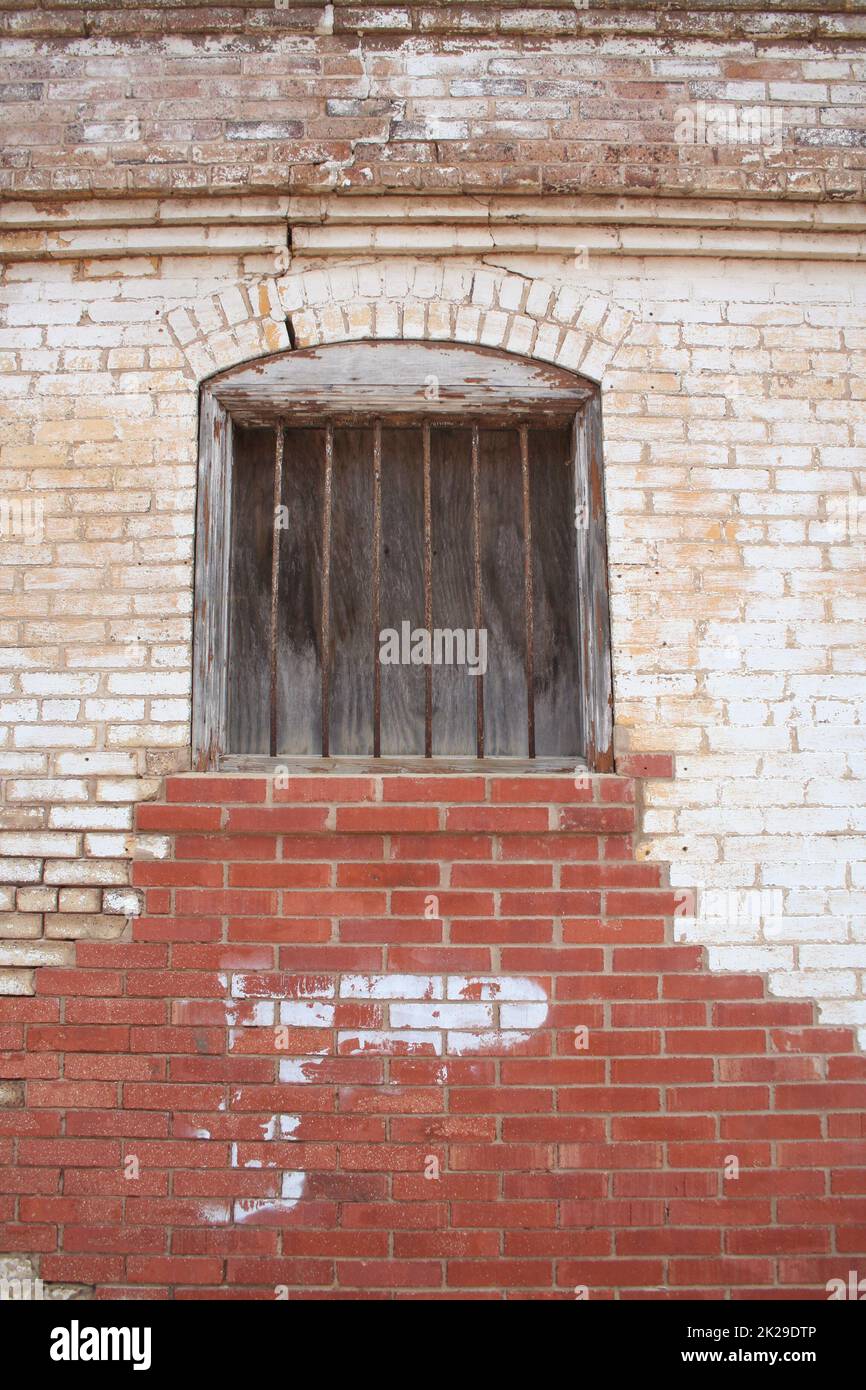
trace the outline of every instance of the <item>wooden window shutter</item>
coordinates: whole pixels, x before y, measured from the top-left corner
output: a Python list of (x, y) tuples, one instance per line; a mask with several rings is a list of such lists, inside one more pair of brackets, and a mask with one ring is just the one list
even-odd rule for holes
[[(530, 766), (612, 766), (610, 653), (599, 390), (561, 369), (488, 350), (447, 344), (345, 344), (287, 354), (221, 375), (202, 389), (194, 676), (194, 755), (196, 767), (249, 766), (292, 757), (329, 765), (332, 759), (451, 760), (503, 759)], [(400, 659), (389, 657), (397, 635)]]

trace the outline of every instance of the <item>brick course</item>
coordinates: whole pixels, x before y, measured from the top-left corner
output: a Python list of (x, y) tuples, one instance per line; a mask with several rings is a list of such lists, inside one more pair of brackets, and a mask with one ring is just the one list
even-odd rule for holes
[[(850, 5), (793, 1), (768, 10), (752, 0), (732, 4), (507, 4), (321, 4), (141, 5), (125, 3), (43, 5), (0, 10), (0, 49), (7, 150), (0, 174), (4, 188), (39, 197), (80, 192), (364, 191), (561, 193), (578, 191), (863, 198), (863, 51), (866, 17)], [(757, 105), (778, 114), (787, 130), (781, 150), (765, 144), (678, 144), (677, 113), (701, 101), (734, 109)]]

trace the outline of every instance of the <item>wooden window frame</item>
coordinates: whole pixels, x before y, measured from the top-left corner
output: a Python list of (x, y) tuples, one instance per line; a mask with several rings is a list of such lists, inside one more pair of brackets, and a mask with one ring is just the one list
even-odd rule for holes
[[(561, 368), (492, 349), (453, 343), (375, 340), (290, 351), (232, 368), (202, 383), (200, 398), (193, 652), (192, 762), (196, 771), (270, 771), (286, 765), (296, 770), (453, 771), (486, 769), (534, 772), (581, 770), (604, 773), (613, 769), (613, 724), (609, 594), (603, 475), (601, 394), (598, 385)], [(586, 523), (575, 527), (579, 648), (579, 699), (585, 743), (583, 758), (374, 757), (362, 758), (229, 753), (226, 748), (227, 672), (229, 645), (229, 569), (233, 475), (232, 421), (253, 425), (352, 420), (359, 416), (417, 416), (419, 422), (465, 424), (473, 419), (514, 425), (527, 419), (569, 421), (573, 437), (576, 515)], [(425, 386), (432, 379), (437, 384), (432, 400)]]

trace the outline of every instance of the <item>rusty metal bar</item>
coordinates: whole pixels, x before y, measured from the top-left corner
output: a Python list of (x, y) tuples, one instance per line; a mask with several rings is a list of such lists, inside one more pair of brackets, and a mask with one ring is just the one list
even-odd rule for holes
[(523, 502), (524, 559), (524, 593), (526, 660), (528, 751), (529, 758), (535, 758), (534, 662), (532, 537), (528, 429), (524, 423), (520, 428), (520, 444)]
[(373, 595), (372, 603), (373, 611), (372, 625), (374, 672), (373, 719), (374, 725), (374, 757), (381, 756), (381, 682), (380, 637), (381, 571), (381, 447), (382, 443), (381, 420), (376, 420), (374, 424), (373, 447)]
[[(476, 634), (480, 633), (482, 622), (482, 584), (480, 526), (480, 486), (479, 473), (480, 441), (479, 428), (476, 423), (472, 428), (472, 513), (473, 535), (474, 601), (474, 619)], [(484, 757), (484, 722), (483, 675), (479, 674), (474, 678), (476, 682), (476, 752), (479, 759)]]
[(432, 513), (431, 490), (431, 438), (429, 422), (423, 425), (423, 495), (424, 517), (424, 623), (431, 646), (431, 661), (425, 668), (425, 757), (432, 757), (432, 703), (433, 686), (432, 649), (433, 631), (432, 596)]
[(333, 463), (333, 425), (328, 422), (325, 432), (324, 485), (322, 545), (322, 598), (321, 629), (322, 693), (321, 697), (322, 715), (322, 757), (329, 757), (330, 679), (330, 567)]
[(279, 510), (282, 504), (282, 491), (284, 456), (285, 430), (284, 422), (279, 421), (275, 431), (274, 478), (273, 487), (273, 516), (270, 607), (270, 702), (269, 707), (270, 721), (269, 744), (271, 757), (277, 755), (277, 723), (278, 719), (277, 698), (278, 668), (278, 601), (280, 566), (280, 541)]

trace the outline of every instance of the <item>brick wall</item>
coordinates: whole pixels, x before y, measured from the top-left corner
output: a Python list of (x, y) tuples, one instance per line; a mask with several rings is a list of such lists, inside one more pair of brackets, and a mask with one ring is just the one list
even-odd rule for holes
[[(640, 1286), (769, 1297), (776, 1286), (817, 1292), (862, 1245), (855, 1090), (866, 1029), (866, 762), (864, 758), (864, 377), (863, 16), (850, 5), (604, 5), (336, 6), (63, 4), (0, 8), (0, 187), (13, 194), (0, 212), (0, 1272), (39, 1269), (56, 1298), (122, 1285), (138, 1291), (249, 1286), (272, 1295), (277, 1272), (221, 1262), (285, 1258), (299, 1230), (315, 1243), (282, 1281), (338, 1289), (351, 1277), (382, 1279), (383, 1248), (444, 1287), (503, 1292), (512, 1260), (518, 1293), (582, 1282), (627, 1296)], [(477, 803), (413, 802), (416, 883), (391, 883), (404, 869), (399, 836), (335, 823), (383, 813), (397, 784), (367, 785), (364, 800), (329, 809), (252, 780), (249, 803), (220, 802), (217, 782), (189, 804), (191, 626), (198, 384), (216, 369), (297, 345), (375, 337), (454, 339), (554, 361), (602, 383), (618, 767), (642, 776), (634, 803), (623, 781), (592, 782), (592, 802), (516, 800), (509, 832), (445, 828)], [(366, 1143), (415, 1153), (428, 1111), (383, 1113), (371, 1098), (432, 1059), (401, 1050), (436, 996), (476, 1020), (461, 1031), (511, 1033), (507, 1019), (544, 1020), (500, 1054), (450, 1056), (449, 1026), (434, 1032), (451, 1071), (419, 1087), (444, 1116), (475, 1114), (477, 1133), (433, 1136), (473, 1197), (403, 1200), (407, 1173), (371, 1167), (367, 1207), (314, 1186)], [(302, 1084), (263, 1049), (284, 986), (295, 1067), (307, 1034), (329, 1038), (308, 1095), (322, 1098), (321, 1130), (293, 1095)], [(591, 1053), (571, 1059), (556, 1010), (572, 1005), (592, 980)], [(707, 110), (766, 117), (761, 140), (708, 139)], [(234, 1135), (218, 1102), (263, 1076), (272, 1092)], [(747, 1155), (734, 1215), (714, 1144)], [(390, 1035), (397, 1052), (341, 1054), (346, 1030)], [(467, 973), (508, 979), (509, 1001), (459, 995)], [(492, 813), (504, 784), (450, 781)], [(655, 1184), (647, 1208), (623, 1218), (629, 1183)], [(470, 1221), (460, 1202), (485, 1202), (500, 1201), (501, 1222)], [(134, 1197), (119, 1160), (151, 1146)], [(623, 977), (659, 1015), (623, 1014)], [(602, 1165), (570, 1165), (574, 1146), (607, 1144)], [(498, 1172), (488, 1150), (523, 1144), (516, 1170)], [(509, 1219), (525, 1196), (548, 1243)], [(348, 1140), (337, 1122), (350, 1088), (362, 1095)], [(494, 1256), (504, 1265), (500, 1284), (466, 1284)], [(616, 1096), (620, 1111), (592, 1111), (590, 1088)], [(451, 851), (469, 836), (488, 858), (459, 861)], [(537, 1089), (552, 1128), (520, 1110)], [(599, 1055), (646, 1034), (650, 1053)], [(201, 1194), (212, 1154), (225, 1190)], [(388, 1223), (429, 1210), (436, 1229)], [(290, 1168), (284, 1151), (302, 1142), (314, 1156)], [(573, 1253), (597, 1262), (591, 1280), (571, 1268)], [(437, 887), (442, 918), (424, 917), (424, 899)], [(659, 750), (675, 760), (672, 780), (649, 758)], [(315, 989), (296, 984), (318, 953)], [(263, 810), (283, 831), (250, 829)], [(366, 996), (353, 976), (382, 976)], [(558, 1059), (597, 1079), (578, 1084)], [(638, 1062), (660, 1070), (625, 1082)], [(679, 138), (684, 113), (701, 134)], [(525, 863), (513, 887), (495, 879)]]
[[(363, 191), (563, 193), (668, 191), (731, 196), (863, 198), (864, 42), (866, 19), (858, 4), (797, 0), (768, 7), (752, 0), (729, 4), (558, 3), (396, 4), (238, 3), (226, 6), (118, 3), (71, 4), (0, 8), (6, 135), (0, 185), (27, 197), (89, 192)], [(679, 113), (702, 102), (735, 112), (757, 104), (786, 130), (783, 143), (678, 142)]]
[(714, 968), (768, 971), (773, 994), (820, 999), (823, 1022), (866, 1025), (864, 909), (863, 598), (862, 272), (858, 264), (738, 259), (735, 272), (704, 257), (635, 259), (622, 254), (578, 267), (563, 257), (504, 257), (510, 272), (459, 257), (296, 268), (277, 283), (254, 273), (268, 256), (8, 263), (2, 288), (5, 415), (0, 481), (5, 496), (38, 499), (45, 511), (38, 539), (8, 538), (0, 547), (2, 862), (0, 965), (4, 990), (32, 991), (34, 966), (65, 964), (75, 938), (120, 938), (138, 902), (128, 885), (133, 803), (158, 795), (163, 775), (189, 766), (190, 619), (198, 381), (219, 367), (288, 345), (287, 316), (298, 344), (367, 335), (452, 337), (547, 357), (602, 381), (618, 748), (639, 752), (664, 748), (678, 757), (674, 783), (647, 787), (641, 855), (672, 866), (673, 886), (705, 893), (676, 919), (679, 934), (709, 946)]
[[(2, 1040), (23, 1074), (26, 1106), (3, 1112), (0, 1248), (37, 1252), (41, 1278), (101, 1296), (174, 1297), (558, 1297), (827, 1298), (827, 1280), (846, 1277), (866, 1248), (860, 1127), (866, 1069), (847, 1028), (815, 1028), (809, 1003), (771, 1001), (759, 976), (706, 974), (698, 947), (673, 945), (664, 926), (674, 898), (658, 867), (635, 861), (631, 840), (640, 785), (633, 778), (367, 777), (271, 779), (243, 776), (169, 777), (164, 798), (138, 807), (141, 831), (167, 837), (167, 854), (134, 870), (147, 901), (130, 943), (79, 942), (74, 968), (42, 968), (34, 998), (0, 1000)], [(670, 759), (632, 759), (624, 769), (664, 775)]]

